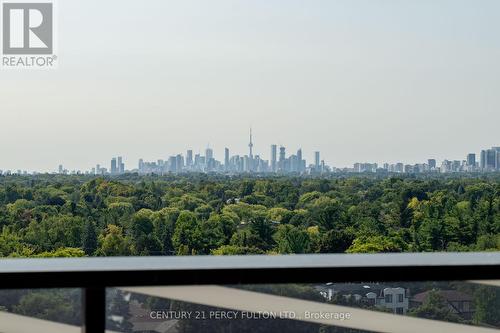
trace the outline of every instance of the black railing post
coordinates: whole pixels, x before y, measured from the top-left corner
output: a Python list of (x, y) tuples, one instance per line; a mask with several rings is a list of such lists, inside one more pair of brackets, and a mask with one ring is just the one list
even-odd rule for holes
[(82, 290), (82, 333), (104, 333), (106, 328), (106, 289), (102, 287), (94, 287), (90, 288), (86, 288)]

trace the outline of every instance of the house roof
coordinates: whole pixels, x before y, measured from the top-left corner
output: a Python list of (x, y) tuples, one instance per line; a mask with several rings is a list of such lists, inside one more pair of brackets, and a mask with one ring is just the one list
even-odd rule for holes
[[(444, 299), (449, 302), (460, 301), (471, 301), (473, 300), (471, 296), (462, 292), (454, 290), (437, 290), (436, 292)], [(421, 303), (425, 302), (429, 296), (429, 294), (433, 291), (427, 291), (415, 295), (412, 299), (413, 301)]]
[(317, 285), (316, 288), (317, 290), (324, 291), (331, 289), (336, 293), (346, 294), (347, 293), (359, 293), (364, 295), (369, 292), (374, 292), (378, 295), (382, 289), (388, 287), (382, 284), (372, 283), (332, 283), (334, 284)]

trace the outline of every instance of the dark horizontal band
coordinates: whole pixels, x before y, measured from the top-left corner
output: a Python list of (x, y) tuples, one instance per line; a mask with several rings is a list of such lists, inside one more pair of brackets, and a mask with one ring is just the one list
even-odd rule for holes
[(170, 285), (224, 284), (301, 283), (379, 281), (423, 281), (500, 279), (500, 253), (405, 253), (403, 254), (361, 254), (296, 255), (280, 256), (205, 256), (169, 257), (86, 258), (34, 259), (8, 259), (0, 260), (0, 289), (22, 288), (70, 288)]

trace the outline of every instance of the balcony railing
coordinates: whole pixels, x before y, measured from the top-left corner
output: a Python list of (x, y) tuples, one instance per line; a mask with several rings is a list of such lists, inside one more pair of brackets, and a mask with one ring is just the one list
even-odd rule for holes
[(346, 254), (271, 256), (204, 256), (182, 257), (148, 257), (53, 259), (0, 259), (0, 289), (75, 288), (82, 288), (82, 328), (23, 317), (10, 313), (0, 312), (0, 332), (70, 332), (97, 333), (106, 331), (106, 288), (119, 288), (125, 291), (151, 296), (240, 311), (257, 312), (263, 309), (279, 312), (290, 311), (297, 313), (305, 311), (316, 311), (328, 313), (338, 313), (348, 311), (353, 315), (351, 320), (341, 322), (323, 318), (297, 319), (313, 323), (380, 332), (493, 332), (499, 332), (497, 329), (444, 322), (292, 298), (221, 286), (232, 285), (290, 283), (359, 282), (375, 281), (380, 282), (403, 281), (468, 281), (500, 287), (500, 253), (422, 253), (418, 254), (368, 254), (350, 255)]

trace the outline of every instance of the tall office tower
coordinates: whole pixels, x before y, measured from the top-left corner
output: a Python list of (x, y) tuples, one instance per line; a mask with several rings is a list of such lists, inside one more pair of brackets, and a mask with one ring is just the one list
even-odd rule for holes
[(486, 150), (481, 150), (480, 157), (480, 167), (482, 170), (486, 169)]
[(475, 167), (476, 163), (476, 154), (474, 153), (469, 153), (467, 156), (467, 166), (471, 167)]
[(249, 158), (252, 159), (253, 159), (253, 149), (252, 132), (252, 128), (250, 128), (250, 132), (249, 143), (248, 148), (249, 146)]
[(443, 160), (441, 164), (440, 171), (442, 173), (450, 172), (451, 170), (451, 168), (452, 162), (447, 160)]
[(170, 156), (168, 160), (168, 171), (171, 172), (176, 172), (177, 170), (176, 168), (177, 166), (176, 162), (177, 164), (176, 157), (174, 156)]
[(243, 170), (244, 172), (248, 172), (250, 171), (250, 167), (249, 163), (250, 159), (249, 156), (245, 155), (243, 158)]
[(497, 151), (494, 149), (488, 149), (486, 152), (486, 167), (485, 165), (486, 170), (495, 170), (497, 166)]
[(225, 150), (225, 154), (224, 165), (225, 170), (228, 171), (230, 170), (230, 153), (228, 148), (226, 146)]
[(193, 164), (193, 151), (191, 150), (187, 150), (186, 161), (186, 165), (187, 167), (191, 167)]
[(414, 172), (413, 167), (412, 165), (405, 165), (404, 168), (404, 173), (412, 173)]
[(435, 170), (437, 166), (436, 160), (434, 159), (428, 159), (428, 165), (430, 170)]
[(315, 153), (315, 166), (316, 170), (319, 170), (320, 164), (320, 153), (321, 152), (317, 151)]
[(182, 155), (180, 154), (179, 153), (176, 157), (176, 168), (177, 172), (182, 172), (184, 168), (184, 159)]
[(297, 172), (298, 166), (298, 159), (296, 155), (291, 155), (289, 158), (289, 171), (292, 172)]
[(141, 157), (141, 159), (139, 159), (138, 165), (138, 169), (140, 173), (143, 172), (144, 168), (144, 161)]
[(271, 144), (271, 170), (273, 173), (277, 171), (277, 145), (273, 144), (272, 146)]
[(194, 161), (194, 167), (197, 168), (200, 166), (201, 162), (201, 158), (200, 154), (195, 154)]
[(285, 171), (286, 153), (286, 148), (282, 146), (281, 145), (279, 155), (278, 170), (282, 172)]
[(207, 148), (205, 151), (205, 157), (207, 161), (213, 158), (213, 150), (211, 148)]
[(60, 174), (64, 173), (64, 170), (63, 165), (59, 165), (58, 169), (58, 173)]
[(236, 172), (241, 172), (242, 170), (242, 160), (239, 155), (234, 155), (236, 156), (232, 156), (230, 162)]
[(302, 162), (302, 150), (300, 147), (297, 152), (297, 164), (298, 162), (297, 168), (297, 172), (303, 172), (302, 167), (303, 163)]
[(124, 167), (123, 160), (121, 156), (119, 156), (117, 160), (117, 170), (119, 174), (124, 173)]
[(495, 166), (495, 170), (500, 170), (500, 147), (492, 147), (493, 151), (494, 149), (496, 153)]
[(500, 170), (500, 149), (496, 151), (497, 158), (496, 159), (496, 170)]
[(111, 163), (111, 174), (116, 174), (118, 170), (117, 169), (117, 162), (116, 158), (112, 158)]
[(254, 158), (254, 171), (259, 172), (265, 172), (265, 169), (263, 167), (263, 161), (260, 157), (260, 155), (255, 155)]

